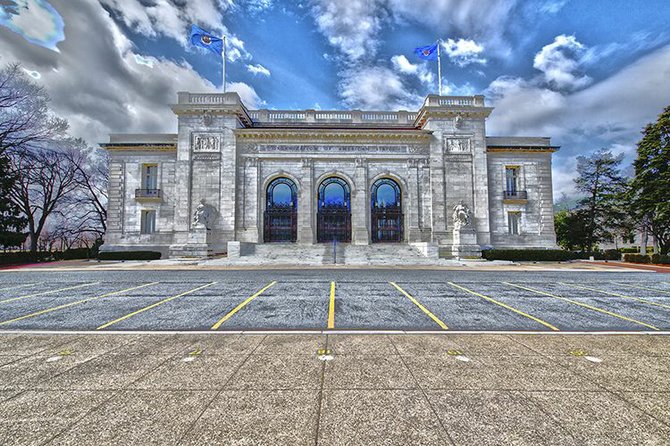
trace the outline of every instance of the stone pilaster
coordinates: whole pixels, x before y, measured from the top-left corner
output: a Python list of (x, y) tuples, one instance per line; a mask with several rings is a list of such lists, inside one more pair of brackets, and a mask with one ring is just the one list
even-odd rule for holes
[(406, 194), (405, 212), (408, 214), (407, 220), (407, 229), (406, 240), (409, 242), (418, 242), (422, 241), (422, 237), (419, 224), (419, 218), (422, 204), (421, 187), (419, 176), (419, 160), (413, 159), (409, 161), (408, 190)]
[(370, 243), (369, 227), (370, 213), (368, 178), (368, 169), (366, 160), (358, 157), (355, 162), (355, 176), (354, 174), (355, 189), (351, 197), (352, 217), (352, 243), (359, 245), (366, 245)]
[(316, 219), (314, 205), (315, 207), (316, 193), (314, 183), (314, 175), (313, 160), (306, 158), (302, 160), (301, 174), (302, 173), (300, 189), (298, 192), (298, 242), (304, 244), (313, 244), (316, 239)]

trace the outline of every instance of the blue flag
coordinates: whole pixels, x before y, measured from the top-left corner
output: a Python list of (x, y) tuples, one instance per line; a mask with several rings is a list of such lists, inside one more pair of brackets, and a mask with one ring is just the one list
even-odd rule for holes
[(223, 51), (223, 40), (195, 25), (192, 25), (190, 39), (192, 44), (209, 50), (218, 55), (221, 55)]
[(438, 43), (427, 46), (419, 47), (415, 48), (414, 53), (420, 58), (426, 60), (437, 60), (438, 56)]

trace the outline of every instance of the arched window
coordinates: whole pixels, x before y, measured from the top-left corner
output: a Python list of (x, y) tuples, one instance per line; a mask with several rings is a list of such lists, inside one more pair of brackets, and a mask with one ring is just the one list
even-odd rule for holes
[(281, 177), (273, 180), (268, 186), (266, 192), (266, 208), (264, 214), (264, 242), (295, 242), (297, 239), (297, 187), (293, 181), (285, 177)]
[(401, 190), (397, 182), (388, 178), (383, 178), (374, 182), (371, 189), (371, 237), (373, 242), (401, 242), (403, 239), (403, 226), (402, 199)]
[(351, 242), (351, 216), (350, 187), (348, 183), (342, 179), (337, 177), (330, 177), (323, 180), (319, 185), (317, 198), (318, 202), (317, 219), (317, 240), (320, 242), (330, 242), (334, 240), (342, 242)]

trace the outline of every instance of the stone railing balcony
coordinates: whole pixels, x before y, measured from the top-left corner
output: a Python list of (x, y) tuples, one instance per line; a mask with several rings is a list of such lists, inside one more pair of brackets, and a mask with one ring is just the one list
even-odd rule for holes
[(266, 124), (275, 125), (299, 123), (320, 125), (325, 124), (353, 124), (363, 126), (367, 125), (410, 126), (414, 123), (417, 113), (402, 111), (393, 112), (387, 111), (362, 111), (358, 110), (348, 111), (299, 110), (273, 110), (261, 109), (249, 111), (249, 115), (255, 124), (261, 125)]
[(484, 97), (483, 95), (469, 96), (448, 96), (428, 95), (424, 102), (424, 107), (428, 106), (433, 107), (485, 107)]
[(503, 190), (503, 199), (506, 200), (527, 200), (528, 196), (527, 191), (523, 190)]
[(135, 189), (135, 196), (136, 200), (158, 201), (161, 200), (161, 189)]
[(178, 92), (178, 105), (242, 105), (238, 94), (234, 92), (226, 93), (200, 93)]

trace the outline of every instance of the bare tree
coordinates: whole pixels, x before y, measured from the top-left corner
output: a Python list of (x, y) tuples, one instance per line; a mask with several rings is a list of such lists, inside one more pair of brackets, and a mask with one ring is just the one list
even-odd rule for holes
[(70, 194), (78, 187), (76, 179), (77, 165), (80, 155), (52, 150), (24, 150), (10, 154), (13, 171), (17, 178), (14, 188), (10, 192), (10, 198), (27, 217), (31, 252), (37, 252), (39, 238), (47, 223), (49, 216), (63, 206), (66, 198)]
[(9, 64), (0, 71), (0, 155), (10, 150), (25, 150), (42, 146), (55, 139), (62, 137), (68, 129), (67, 121), (53, 115), (48, 109), (49, 98), (45, 90), (33, 82), (23, 70), (19, 64)]

